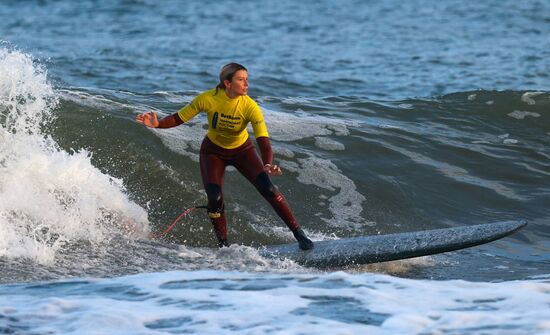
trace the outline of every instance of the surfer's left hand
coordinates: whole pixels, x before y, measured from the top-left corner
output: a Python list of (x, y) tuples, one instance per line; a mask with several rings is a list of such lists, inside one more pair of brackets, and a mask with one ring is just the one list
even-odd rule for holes
[(277, 165), (269, 164), (265, 164), (264, 167), (264, 171), (269, 175), (273, 175), (277, 176), (282, 175), (282, 171), (280, 167)]

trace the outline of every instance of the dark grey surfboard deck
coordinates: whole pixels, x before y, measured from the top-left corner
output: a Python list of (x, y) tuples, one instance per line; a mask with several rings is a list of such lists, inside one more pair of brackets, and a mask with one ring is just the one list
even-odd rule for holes
[(307, 251), (301, 251), (296, 243), (272, 246), (267, 246), (260, 251), (262, 256), (271, 258), (290, 259), (302, 265), (323, 268), (390, 261), (435, 254), (457, 250), (490, 242), (511, 234), (526, 225), (527, 221), (504, 221), (499, 222), (467, 226), (412, 232), (381, 235), (365, 236), (315, 242), (314, 248)]

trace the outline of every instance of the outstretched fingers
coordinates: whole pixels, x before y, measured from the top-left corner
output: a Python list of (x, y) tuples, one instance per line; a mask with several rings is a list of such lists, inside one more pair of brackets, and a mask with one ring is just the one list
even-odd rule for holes
[(154, 128), (158, 127), (158, 118), (155, 112), (151, 112), (149, 113), (142, 113), (137, 115), (136, 118), (136, 122), (144, 125), (150, 127)]

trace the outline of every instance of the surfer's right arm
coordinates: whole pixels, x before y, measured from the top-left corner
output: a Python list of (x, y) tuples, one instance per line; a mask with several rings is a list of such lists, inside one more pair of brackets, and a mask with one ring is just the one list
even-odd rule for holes
[(158, 120), (157, 114), (155, 112), (145, 113), (139, 114), (136, 118), (136, 122), (152, 128), (170, 128), (175, 127), (184, 123), (188, 121), (198, 114), (202, 110), (204, 110), (204, 105), (203, 101), (204, 99), (205, 93), (198, 96), (189, 104), (180, 109), (179, 111), (173, 114)]
[(178, 113), (173, 114), (158, 120), (157, 114), (154, 111), (149, 113), (145, 113), (139, 114), (136, 118), (136, 122), (152, 128), (169, 128), (177, 126), (184, 123), (179, 116)]

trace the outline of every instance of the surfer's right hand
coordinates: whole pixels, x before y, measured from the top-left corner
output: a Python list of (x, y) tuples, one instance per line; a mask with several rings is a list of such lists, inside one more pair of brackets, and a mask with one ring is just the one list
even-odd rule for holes
[(137, 115), (136, 119), (136, 123), (137, 122), (151, 128), (157, 128), (159, 125), (159, 123), (157, 115), (154, 111), (149, 113), (144, 113)]

